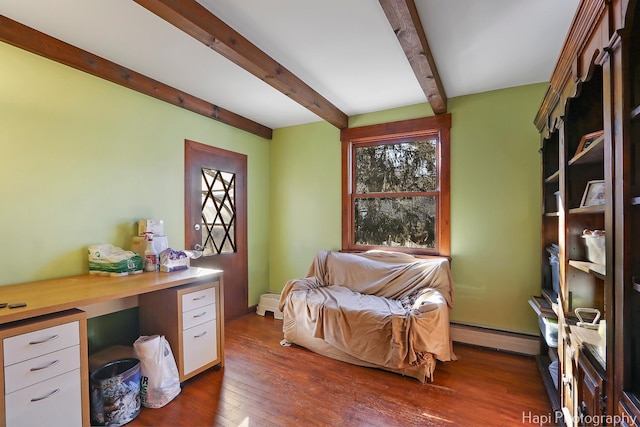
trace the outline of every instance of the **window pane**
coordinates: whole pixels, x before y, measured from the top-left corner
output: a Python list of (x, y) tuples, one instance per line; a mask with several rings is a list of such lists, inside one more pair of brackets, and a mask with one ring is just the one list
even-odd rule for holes
[(435, 249), (436, 196), (420, 196), (418, 197), (383, 198), (356, 198), (354, 215), (355, 221), (355, 233), (354, 240), (357, 245), (402, 247), (409, 248), (422, 248)]
[(428, 192), (437, 190), (437, 176), (436, 147), (437, 139), (434, 137), (429, 139), (419, 141), (359, 147), (355, 148), (355, 166), (356, 194), (362, 194), (378, 192)]
[(202, 168), (202, 218), (204, 227), (202, 229), (202, 244), (204, 248), (203, 252), (204, 256), (217, 254), (235, 252), (235, 175), (228, 172)]

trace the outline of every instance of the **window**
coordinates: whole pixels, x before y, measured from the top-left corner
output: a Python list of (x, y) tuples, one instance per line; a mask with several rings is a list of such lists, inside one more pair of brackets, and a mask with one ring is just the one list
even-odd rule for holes
[(429, 255), (450, 256), (449, 205), (449, 131), (452, 117), (448, 114), (391, 123), (345, 129), (341, 131), (343, 167), (343, 251), (360, 251), (374, 249), (383, 249)]
[(202, 222), (204, 226), (202, 230), (203, 252), (205, 256), (210, 255), (236, 252), (235, 228), (236, 219), (235, 198), (235, 174), (206, 168), (202, 168)]

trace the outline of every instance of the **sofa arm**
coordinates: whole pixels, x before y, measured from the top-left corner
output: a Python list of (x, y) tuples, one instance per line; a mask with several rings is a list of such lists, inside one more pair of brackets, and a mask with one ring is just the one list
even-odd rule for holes
[(291, 292), (303, 290), (304, 291), (318, 288), (324, 286), (318, 278), (313, 276), (304, 278), (292, 279), (287, 282), (282, 290), (279, 302), (279, 310), (284, 312), (284, 306), (288, 296)]
[(445, 299), (439, 291), (429, 288), (431, 289), (425, 289), (415, 300), (411, 305), (411, 309), (420, 313), (426, 313), (431, 312), (437, 310), (443, 306), (448, 305)]

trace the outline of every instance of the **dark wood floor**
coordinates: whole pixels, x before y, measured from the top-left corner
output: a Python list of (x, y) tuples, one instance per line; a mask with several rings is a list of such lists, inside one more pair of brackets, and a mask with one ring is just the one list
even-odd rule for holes
[(214, 368), (187, 381), (179, 395), (165, 407), (157, 409), (143, 408), (140, 415), (127, 426), (227, 426), (232, 427), (297, 426), (506, 426), (539, 425), (550, 417), (551, 409), (534, 358), (454, 344), (459, 361), (438, 364), (433, 383), (421, 384), (417, 380), (379, 370), (354, 366), (318, 355), (299, 347), (280, 347), (282, 321), (275, 320), (268, 312), (266, 317), (250, 314), (227, 323), (225, 335), (225, 368)]

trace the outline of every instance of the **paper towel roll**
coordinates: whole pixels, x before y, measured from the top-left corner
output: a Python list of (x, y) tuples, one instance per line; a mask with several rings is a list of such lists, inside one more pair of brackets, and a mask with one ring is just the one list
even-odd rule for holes
[(160, 236), (154, 235), (153, 240), (154, 247), (157, 253), (160, 254), (161, 252), (169, 247), (168, 242), (167, 236)]

